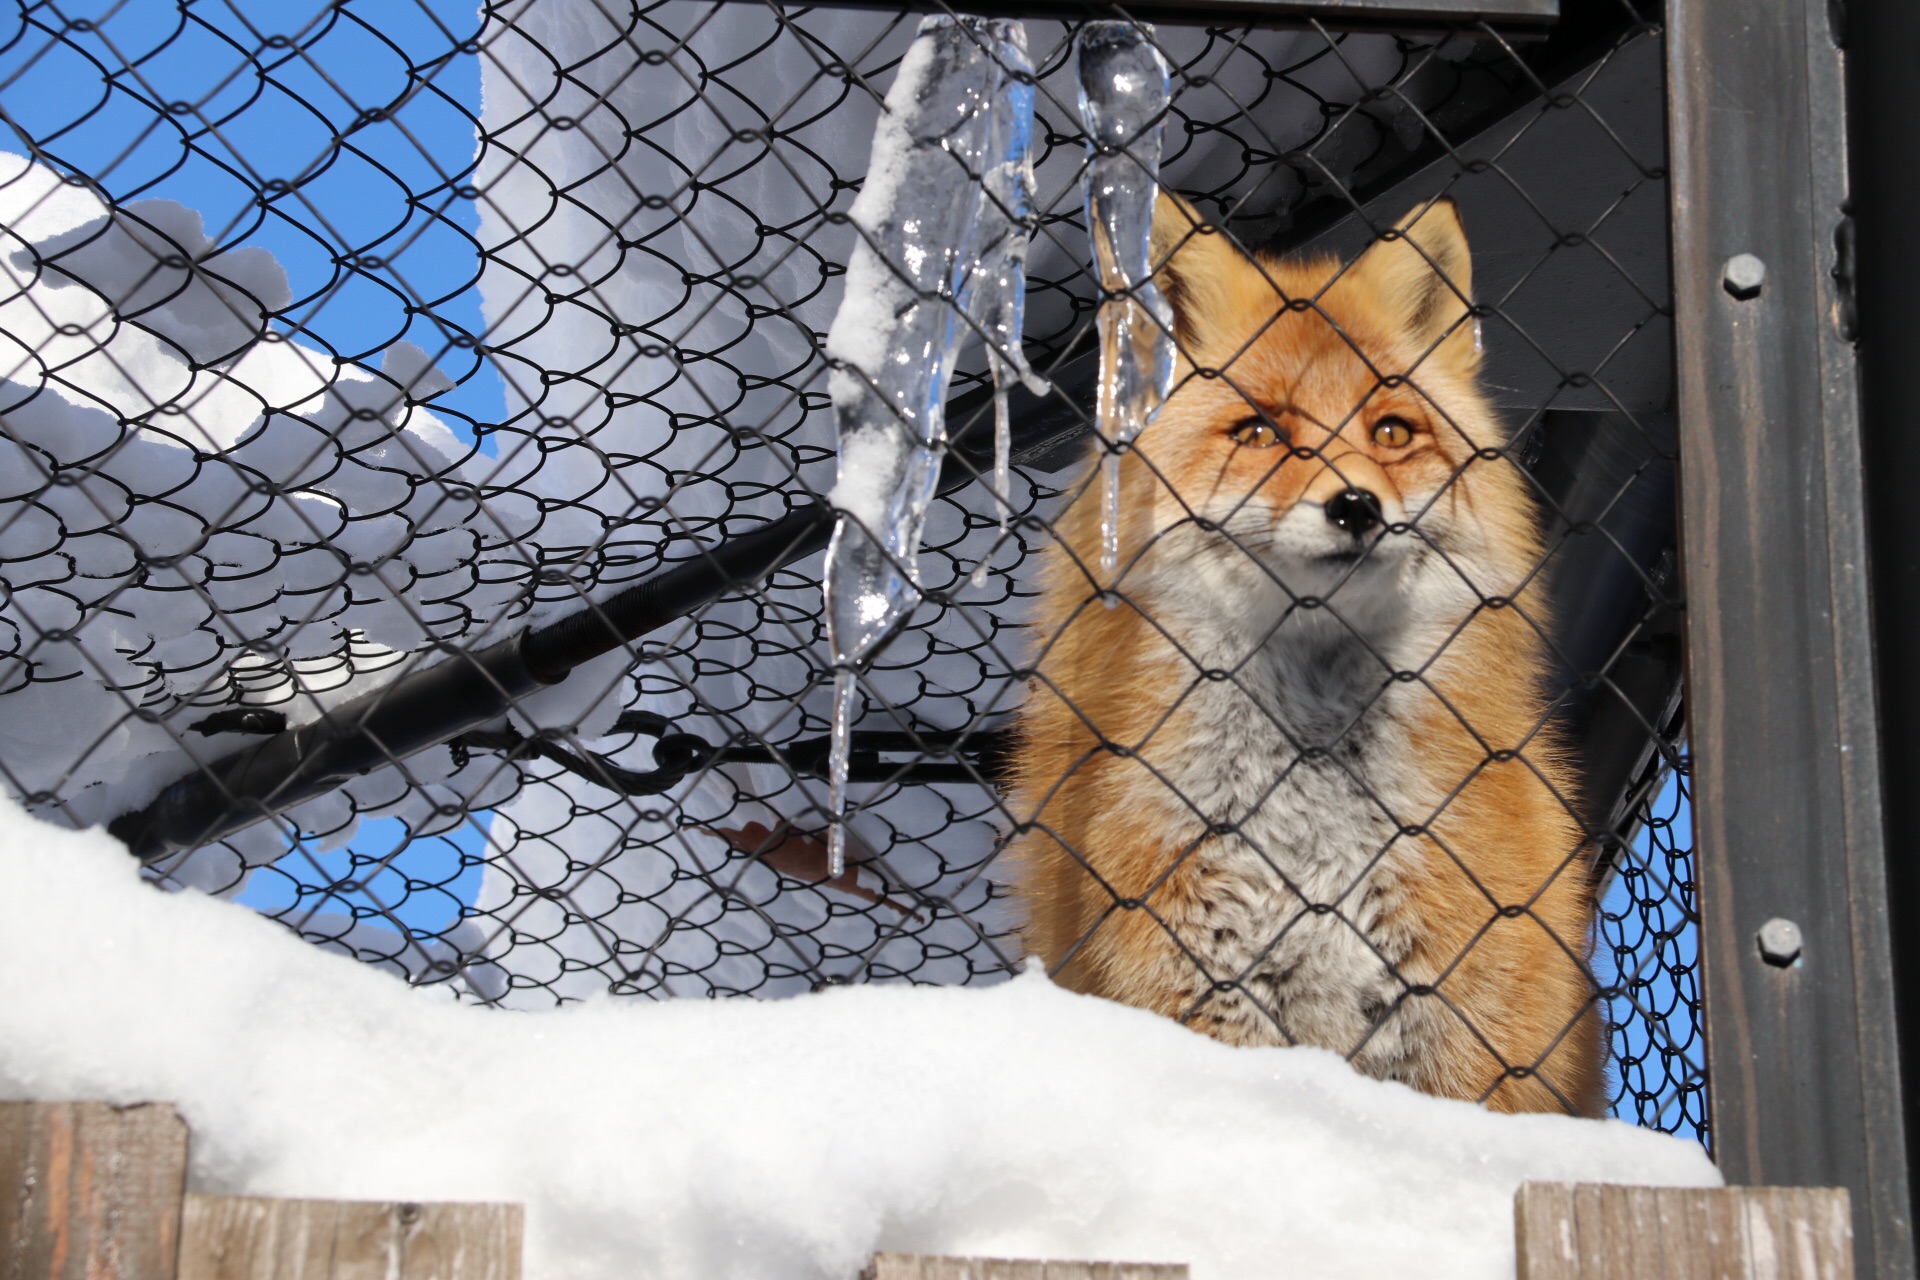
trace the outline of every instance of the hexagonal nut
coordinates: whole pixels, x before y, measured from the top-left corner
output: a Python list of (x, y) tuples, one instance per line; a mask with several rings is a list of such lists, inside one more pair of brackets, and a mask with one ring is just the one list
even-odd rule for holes
[(1779, 967), (1789, 966), (1799, 958), (1803, 949), (1803, 940), (1800, 928), (1794, 921), (1776, 917), (1765, 922), (1759, 930), (1756, 938), (1761, 957), (1769, 964)]
[(1738, 300), (1748, 300), (1759, 295), (1765, 285), (1766, 265), (1757, 257), (1748, 253), (1741, 253), (1728, 259), (1723, 269), (1723, 286), (1730, 295)]

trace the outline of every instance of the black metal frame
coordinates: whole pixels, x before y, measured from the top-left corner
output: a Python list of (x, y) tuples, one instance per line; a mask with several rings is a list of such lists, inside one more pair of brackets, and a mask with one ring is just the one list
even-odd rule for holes
[[(1125, 4), (1124, 11), (1084, 0), (989, 0), (968, 4), (965, 11), (985, 16), (1077, 18), (1110, 14), (1145, 21), (1192, 21), (1210, 19), (1232, 24), (1295, 25), (1309, 19), (1333, 31), (1385, 30), (1412, 32), (1451, 29), (1463, 23), (1482, 23), (1510, 35), (1545, 34), (1560, 14), (1560, 0), (1281, 0), (1158, 0)], [(949, 7), (936, 0), (919, 0), (904, 5), (893, 0), (833, 0), (828, 7), (870, 7), (892, 12), (943, 12)]]
[[(1669, 87), (1678, 387), (1681, 440), (1682, 535), (1688, 607), (1689, 707), (1716, 1155), (1730, 1182), (1847, 1186), (1852, 1193), (1860, 1275), (1893, 1278), (1915, 1273), (1891, 960), (1881, 771), (1852, 317), (1840, 6), (1821, 0), (1669, 0)], [(1798, 957), (1762, 953), (1757, 931), (1774, 917), (1797, 923), (1804, 945)], [(1758, 293), (1723, 278), (1723, 264), (1737, 254), (1755, 254), (1766, 266)]]

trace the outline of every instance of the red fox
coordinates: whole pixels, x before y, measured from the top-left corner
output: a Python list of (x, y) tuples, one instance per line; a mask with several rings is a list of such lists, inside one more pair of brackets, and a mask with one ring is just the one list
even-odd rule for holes
[(1119, 607), (1100, 607), (1098, 512), (1092, 494), (1067, 509), (1042, 568), (1033, 687), (1018, 720), (1012, 846), (1028, 946), (1065, 986), (1158, 1011), (1234, 1045), (1306, 1043), (1336, 1050), (1368, 1074), (1502, 1110), (1598, 1114), (1603, 1106), (1602, 1026), (1586, 967), (1594, 919), (1585, 836), (1571, 812), (1577, 781), (1546, 717), (1546, 606), (1536, 572), (1544, 553), (1535, 503), (1482, 390), (1468, 243), (1456, 208), (1445, 199), (1419, 208), (1350, 264), (1248, 257), (1184, 204), (1162, 195), (1152, 235), (1158, 281), (1173, 306), (1181, 355), (1175, 392), (1123, 460)]

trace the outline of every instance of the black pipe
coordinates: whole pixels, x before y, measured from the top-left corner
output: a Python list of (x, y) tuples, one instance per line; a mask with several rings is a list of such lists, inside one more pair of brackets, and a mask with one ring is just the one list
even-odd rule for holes
[(324, 713), (319, 719), (252, 744), (168, 786), (146, 808), (114, 818), (107, 828), (144, 862), (218, 840), (267, 817), (332, 790), (345, 781), (444, 742), (457, 733), (503, 715), (517, 700), (541, 686), (523, 658), (519, 637), (475, 653), (456, 652), (445, 661), (412, 672), (383, 687)]
[[(524, 653), (534, 675), (548, 684), (564, 677), (566, 672), (727, 595), (749, 590), (775, 571), (825, 548), (834, 524), (832, 511), (810, 500), (776, 520), (705, 551), (698, 557), (526, 635)], [(1013, 463), (1022, 465), (1066, 449), (1076, 449), (1091, 430), (1096, 362), (1090, 353), (1063, 358), (1055, 374), (1055, 393), (1039, 397), (1016, 383), (1010, 391), (1009, 409), (1014, 428)], [(992, 465), (992, 390), (985, 387), (957, 398), (948, 406), (948, 419), (957, 424), (938, 484), (940, 494), (955, 493), (988, 473)]]
[(825, 548), (834, 523), (832, 510), (810, 501), (781, 518), (706, 550), (696, 557), (645, 580), (613, 596), (526, 634), (522, 648), (530, 671), (543, 683), (555, 683), (575, 668), (731, 593), (747, 590), (778, 569)]
[[(524, 735), (508, 724), (473, 730), (451, 739), (449, 745), (460, 754), (476, 749), (501, 753), (510, 759), (534, 755), (600, 787), (628, 796), (664, 795), (695, 771), (719, 763), (777, 764), (796, 776), (828, 777), (830, 740), (827, 735), (775, 745), (742, 739), (719, 746), (676, 728), (674, 721), (650, 712), (628, 710), (617, 719), (612, 732), (653, 737), (654, 769), (632, 770), (597, 752), (569, 750), (541, 735)], [(849, 782), (895, 784), (998, 782), (1007, 769), (1012, 737), (1003, 727), (971, 730), (852, 731), (847, 776)]]

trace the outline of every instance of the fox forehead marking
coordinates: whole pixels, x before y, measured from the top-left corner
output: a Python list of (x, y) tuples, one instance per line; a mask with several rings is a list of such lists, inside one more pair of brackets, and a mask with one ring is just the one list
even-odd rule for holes
[(1434, 412), (1426, 396), (1405, 381), (1389, 375), (1381, 376), (1356, 359), (1351, 369), (1334, 368), (1327, 353), (1315, 353), (1301, 368), (1292, 370), (1270, 367), (1276, 362), (1247, 353), (1210, 379), (1193, 378), (1177, 390), (1162, 418), (1171, 422), (1185, 422), (1207, 430), (1226, 431), (1243, 422), (1265, 420), (1286, 433), (1288, 444), (1313, 451), (1345, 436), (1370, 448), (1373, 442), (1363, 433), (1371, 423), (1385, 417), (1402, 417), (1417, 429), (1434, 430)]

